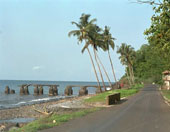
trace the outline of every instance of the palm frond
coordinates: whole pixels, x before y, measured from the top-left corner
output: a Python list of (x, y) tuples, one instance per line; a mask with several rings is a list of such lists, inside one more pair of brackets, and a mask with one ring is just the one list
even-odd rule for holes
[(80, 29), (81, 29), (81, 25), (73, 21), (70, 23), (75, 25)]
[(85, 49), (87, 49), (89, 45), (89, 43), (86, 43), (81, 52), (84, 53)]
[(68, 35), (70, 38), (73, 34), (73, 36), (79, 36), (80, 34), (80, 30), (73, 30), (69, 32)]

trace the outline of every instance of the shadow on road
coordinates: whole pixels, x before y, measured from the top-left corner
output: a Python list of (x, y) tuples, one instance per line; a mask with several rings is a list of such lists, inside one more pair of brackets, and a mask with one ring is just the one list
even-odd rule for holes
[(117, 104), (121, 104), (127, 101), (129, 99), (123, 99), (117, 102), (115, 103)]

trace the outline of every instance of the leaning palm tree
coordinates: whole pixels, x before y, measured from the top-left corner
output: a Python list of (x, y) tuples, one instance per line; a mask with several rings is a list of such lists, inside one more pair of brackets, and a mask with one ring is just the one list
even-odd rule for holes
[(101, 87), (100, 85), (98, 76), (96, 70), (92, 56), (88, 47), (90, 44), (88, 40), (88, 35), (90, 31), (91, 27), (92, 26), (95, 21), (96, 23), (96, 19), (89, 20), (89, 19), (91, 15), (87, 14), (82, 14), (80, 18), (80, 19), (79, 23), (73, 22), (71, 23), (77, 26), (76, 27), (79, 29), (77, 30), (70, 31), (68, 35), (69, 37), (73, 35), (73, 36), (77, 36), (78, 42), (78, 44), (83, 42), (84, 41), (85, 41), (85, 45), (82, 50), (82, 54), (85, 50), (86, 48), (89, 54), (90, 58), (93, 68), (93, 69), (95, 73), (96, 78), (100, 92), (102, 92)]
[(97, 54), (97, 58), (99, 61), (100, 65), (101, 65), (104, 72), (107, 78), (109, 84), (112, 89), (112, 84), (109, 77), (107, 72), (103, 64), (98, 55)]
[(108, 52), (108, 54), (111, 66), (113, 75), (116, 85), (117, 83), (117, 88), (118, 86), (116, 76), (115, 74), (113, 65), (110, 53), (110, 47), (111, 47), (113, 51), (115, 46), (114, 42), (115, 38), (113, 38), (110, 32), (110, 28), (106, 26), (105, 27), (103, 34), (104, 45), (101, 47), (103, 50)]
[(87, 38), (88, 36), (88, 41), (92, 47), (93, 49), (95, 60), (99, 71), (103, 86), (106, 92), (106, 88), (103, 77), (99, 63), (97, 57), (97, 53), (98, 47), (102, 44), (103, 44), (101, 40), (101, 33), (100, 35), (101, 30), (97, 25), (93, 24), (90, 28), (90, 32), (89, 30), (88, 34)]
[(120, 55), (120, 56), (119, 58), (122, 64), (127, 66), (128, 67), (127, 74), (127, 75), (131, 76), (129, 77), (130, 79), (130, 84), (134, 84), (134, 79), (133, 66), (133, 62), (135, 55), (135, 53), (134, 48), (129, 45), (128, 45), (124, 43), (121, 43), (123, 44), (119, 47), (118, 48), (117, 53), (121, 54)]

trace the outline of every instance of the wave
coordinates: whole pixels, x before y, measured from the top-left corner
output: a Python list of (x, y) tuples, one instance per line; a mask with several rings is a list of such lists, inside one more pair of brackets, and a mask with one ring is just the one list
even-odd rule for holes
[(77, 95), (67, 96), (62, 95), (62, 96), (48, 97), (44, 98), (40, 98), (26, 101), (23, 101), (13, 104), (0, 105), (0, 110), (3, 109), (13, 108), (22, 106), (36, 104), (45, 102), (54, 101), (55, 101), (66, 98), (70, 98), (75, 96)]
[(39, 102), (52, 100), (57, 99), (61, 99), (66, 97), (64, 96), (59, 96), (55, 97), (50, 97), (38, 99), (35, 99), (27, 102)]
[(26, 104), (26, 102), (20, 102), (16, 104), (11, 104), (13, 105), (17, 105)]

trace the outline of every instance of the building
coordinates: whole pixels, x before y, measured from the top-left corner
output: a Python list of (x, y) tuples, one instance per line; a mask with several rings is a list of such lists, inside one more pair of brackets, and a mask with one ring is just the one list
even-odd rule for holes
[(162, 73), (163, 74), (164, 88), (170, 90), (170, 71), (167, 70)]

